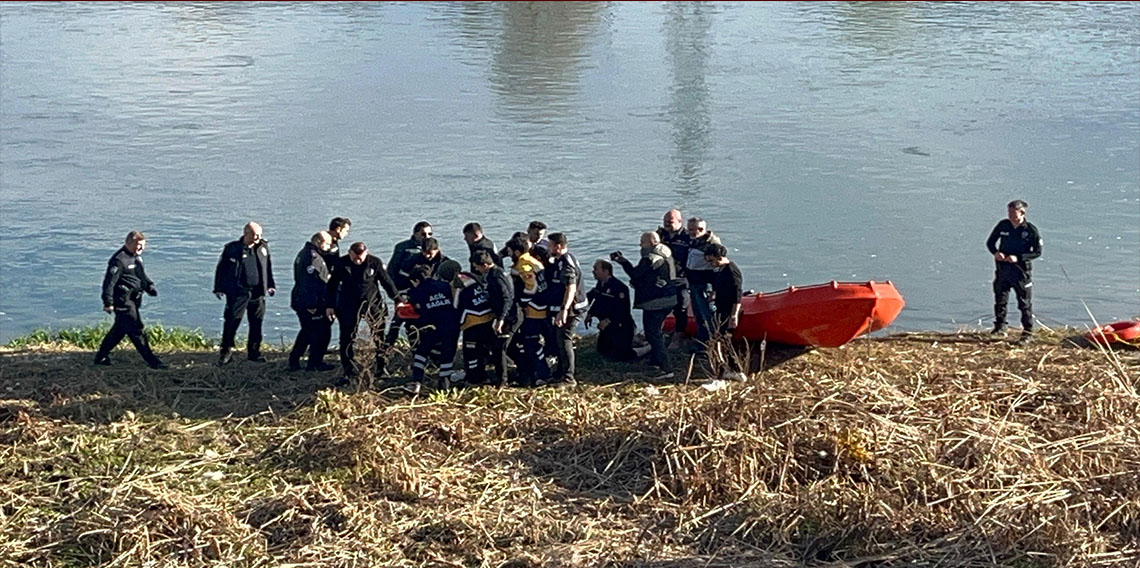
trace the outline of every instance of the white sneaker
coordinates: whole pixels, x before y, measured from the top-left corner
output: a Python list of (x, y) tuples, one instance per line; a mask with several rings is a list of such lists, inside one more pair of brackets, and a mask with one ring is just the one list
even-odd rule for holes
[(747, 376), (743, 373), (738, 371), (732, 371), (724, 373), (723, 378), (729, 381), (742, 381), (746, 380)]

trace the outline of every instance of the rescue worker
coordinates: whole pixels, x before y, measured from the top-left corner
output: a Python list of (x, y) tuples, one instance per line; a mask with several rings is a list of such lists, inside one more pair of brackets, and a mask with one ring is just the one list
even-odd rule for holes
[(550, 380), (546, 384), (558, 383), (572, 386), (576, 384), (575, 369), (574, 332), (588, 305), (582, 283), (582, 272), (579, 262), (568, 249), (568, 240), (564, 233), (559, 232), (549, 235), (548, 294), (548, 304), (551, 316), (550, 326), (556, 349), (557, 363)]
[(727, 248), (719, 244), (711, 244), (704, 251), (705, 260), (714, 267), (711, 285), (713, 291), (715, 310), (712, 320), (712, 327), (721, 341), (720, 347), (729, 353), (722, 358), (721, 378), (732, 380), (741, 380), (745, 378), (738, 358), (732, 350), (732, 335), (739, 323), (743, 292), (742, 275), (737, 265), (727, 257)]
[(412, 369), (412, 383), (416, 385), (422, 383), (426, 366), (434, 351), (438, 352), (438, 362), (441, 388), (450, 388), (453, 365), (456, 353), (459, 331), (458, 314), (454, 304), (451, 285), (432, 278), (430, 267), (423, 265), (416, 267), (408, 277), (412, 287), (408, 294), (410, 302), (419, 314), (418, 325), (419, 339), (415, 348)]
[(697, 337), (698, 341), (697, 351), (703, 350), (703, 344), (707, 344), (710, 336), (710, 330), (711, 306), (709, 296), (712, 277), (712, 267), (704, 258), (703, 251), (711, 244), (721, 244), (720, 239), (708, 229), (706, 221), (698, 217), (691, 217), (687, 223), (687, 231), (691, 240), (691, 250), (686, 260), (685, 273), (694, 315), (697, 319), (698, 329)]
[(291, 371), (301, 370), (301, 358), (308, 350), (307, 370), (326, 371), (335, 367), (323, 362), (331, 337), (332, 318), (326, 314), (330, 269), (326, 259), (335, 238), (329, 231), (319, 231), (313, 235), (297, 255), (293, 264), (294, 286), (291, 292), (291, 307), (298, 316), (300, 328), (289, 356), (288, 367)]
[[(491, 323), (493, 337), (491, 342), (490, 357), (495, 370), (490, 383), (497, 386), (505, 385), (507, 380), (507, 348), (514, 331), (519, 325), (518, 308), (514, 301), (514, 290), (510, 276), (500, 267), (495, 264), (492, 255), (486, 251), (476, 251), (470, 259), (477, 272), (483, 279), (483, 284), (488, 296), (488, 301), (493, 319)], [(467, 374), (470, 378), (470, 367)]]
[(590, 326), (593, 320), (597, 320), (598, 337), (596, 345), (599, 353), (608, 360), (622, 362), (632, 361), (649, 353), (651, 348), (647, 346), (637, 349), (633, 348), (633, 342), (635, 327), (631, 309), (629, 287), (613, 276), (613, 264), (603, 259), (599, 259), (594, 262), (592, 273), (596, 281), (594, 288), (586, 295), (591, 303), (585, 319), (586, 328)]
[(335, 316), (339, 322), (339, 356), (344, 376), (340, 384), (346, 384), (359, 375), (362, 369), (355, 359), (355, 343), (362, 318), (368, 325), (374, 345), (375, 357), (372, 366), (375, 376), (386, 377), (386, 345), (384, 339), (384, 330), (387, 307), (380, 293), (381, 289), (391, 298), (396, 298), (397, 291), (380, 258), (372, 255), (364, 242), (355, 242), (351, 246), (347, 255), (339, 259), (332, 269), (327, 288), (327, 305), (326, 314), (330, 317)]
[(1031, 339), (1033, 331), (1032, 294), (1032, 262), (1041, 255), (1043, 242), (1036, 227), (1026, 220), (1027, 203), (1021, 200), (1014, 200), (1007, 204), (1007, 218), (997, 222), (985, 244), (995, 260), (995, 275), (993, 287), (995, 301), (994, 308), (995, 319), (992, 333), (999, 334), (1005, 332), (1008, 297), (1010, 289), (1014, 291), (1021, 315), (1022, 333), (1018, 343), (1026, 343)]
[(685, 270), (690, 250), (693, 245), (692, 239), (686, 230), (685, 221), (680, 210), (672, 209), (664, 214), (662, 226), (656, 229), (662, 243), (670, 249), (677, 272), (678, 284), (677, 305), (673, 311), (675, 323), (671, 347), (680, 347), (688, 324), (688, 312), (690, 305)]
[[(455, 303), (458, 313), (460, 330), (462, 334), (463, 356), (466, 381), (471, 384), (482, 384), (486, 382), (486, 366), (491, 362), (493, 345), (496, 339), (494, 328), (495, 313), (493, 313), (487, 287), (478, 273), (460, 272), (454, 281)], [(474, 264), (475, 254), (470, 261)]]
[(224, 248), (216, 268), (213, 292), (218, 299), (225, 298), (224, 323), (220, 354), (217, 365), (224, 366), (232, 361), (231, 351), (235, 344), (236, 331), (248, 312), (249, 334), (247, 346), (247, 359), (258, 363), (267, 361), (261, 353), (262, 327), (266, 307), (265, 295), (273, 296), (276, 291), (269, 248), (260, 225), (251, 221), (244, 226), (242, 237), (227, 244)]
[[(420, 254), (422, 241), (433, 236), (433, 226), (427, 221), (419, 221), (414, 225), (411, 237), (395, 245), (387, 267), (389, 275), (399, 290), (405, 290), (409, 287), (399, 274), (404, 263), (409, 257)], [(394, 314), (386, 338), (386, 344), (393, 345), (398, 338), (401, 327), (411, 325), (406, 321)]]
[[(497, 252), (493, 241), (485, 236), (482, 228), (480, 224), (476, 222), (472, 222), (466, 224), (463, 228), (463, 237), (469, 248), (469, 253), (472, 255), (480, 250), (486, 250), (491, 254), (494, 264), (502, 268), (502, 260)], [(472, 272), (476, 268), (472, 266)]]
[(543, 348), (542, 344), (544, 331), (548, 324), (547, 315), (547, 306), (544, 301), (547, 285), (544, 263), (530, 254), (531, 242), (523, 237), (508, 242), (512, 263), (511, 274), (514, 286), (514, 298), (522, 313), (522, 321), (512, 340), (509, 350), (511, 358), (515, 361), (518, 375), (517, 382), (524, 386), (535, 386), (537, 381), (549, 378), (549, 368), (543, 357)]
[(657, 380), (668, 379), (674, 376), (665, 343), (662, 328), (665, 319), (675, 305), (676, 300), (675, 271), (669, 248), (660, 243), (660, 236), (655, 232), (647, 232), (642, 234), (640, 239), (641, 257), (638, 264), (634, 266), (619, 250), (611, 254), (611, 259), (621, 265), (630, 278), (635, 296), (635, 307), (643, 311), (643, 326), (647, 340), (651, 348), (650, 355), (651, 363), (659, 368), (660, 374), (653, 379)]
[(151, 350), (139, 312), (143, 293), (157, 297), (155, 285), (146, 274), (140, 257), (146, 245), (146, 238), (141, 232), (132, 231), (127, 234), (124, 245), (109, 259), (102, 285), (101, 297), (104, 311), (115, 315), (114, 323), (103, 340), (94, 358), (94, 364), (108, 366), (113, 365), (108, 353), (118, 345), (124, 336), (128, 337), (148, 366), (155, 369), (169, 368)]

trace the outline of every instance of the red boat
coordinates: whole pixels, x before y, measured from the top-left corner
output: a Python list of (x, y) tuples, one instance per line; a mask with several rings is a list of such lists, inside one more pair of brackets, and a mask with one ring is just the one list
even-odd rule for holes
[(1092, 330), (1085, 334), (1085, 338), (1090, 341), (1098, 343), (1102, 345), (1108, 345), (1112, 343), (1122, 343), (1135, 345), (1140, 343), (1140, 321), (1122, 321), (1108, 324)]
[[(890, 281), (882, 282), (869, 281), (860, 283), (831, 281), (833, 282), (802, 287), (793, 286), (781, 291), (746, 296), (742, 299), (741, 314), (733, 338), (754, 341), (766, 340), (785, 344), (824, 347), (838, 347), (863, 334), (884, 328), (891, 324), (905, 305), (902, 296)], [(692, 336), (696, 334), (696, 319), (690, 316), (686, 334)], [(665, 331), (671, 331), (674, 325), (673, 319), (670, 315), (665, 322)]]

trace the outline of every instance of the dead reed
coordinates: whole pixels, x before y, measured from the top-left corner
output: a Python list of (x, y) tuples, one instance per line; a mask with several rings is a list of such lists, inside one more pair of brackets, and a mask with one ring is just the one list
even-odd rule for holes
[(1140, 562), (1140, 398), (1136, 394), (1140, 357), (1134, 350), (1105, 354), (1068, 344), (1059, 336), (1022, 348), (968, 334), (925, 334), (856, 341), (844, 348), (810, 351), (785, 360), (771, 356), (766, 370), (712, 393), (693, 384), (646, 386), (638, 366), (601, 366), (584, 341), (580, 388), (547, 390), (471, 389), (413, 397), (329, 389), (331, 375), (283, 373), (283, 363), (212, 368), (210, 353), (173, 353), (174, 370), (163, 373), (125, 366), (104, 370), (86, 366), (87, 353), (17, 351), (0, 356), (0, 563), (28, 566), (705, 566), (1137, 566)]

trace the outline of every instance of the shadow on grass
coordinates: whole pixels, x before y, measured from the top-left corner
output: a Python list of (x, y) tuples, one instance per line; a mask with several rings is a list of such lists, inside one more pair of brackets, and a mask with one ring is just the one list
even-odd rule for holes
[(46, 416), (78, 423), (110, 423), (118, 420), (127, 412), (202, 419), (249, 416), (266, 411), (287, 412), (312, 401), (316, 392), (331, 385), (335, 377), (334, 372), (287, 372), (285, 353), (267, 353), (268, 363), (255, 363), (238, 356), (228, 367), (215, 367), (217, 355), (211, 352), (158, 353), (171, 369), (150, 370), (134, 351), (119, 349), (112, 355), (115, 365), (108, 367), (91, 365), (93, 353), (89, 351), (51, 351), (23, 350), (0, 353), (0, 398), (30, 400), (38, 404)]
[[(685, 352), (681, 349), (670, 349), (669, 354), (674, 376), (666, 379), (653, 379), (661, 372), (649, 363), (647, 358), (632, 362), (616, 362), (607, 360), (599, 354), (596, 348), (597, 335), (579, 336), (576, 348), (577, 381), (581, 383), (599, 385), (633, 383), (661, 385), (683, 383), (687, 381), (702, 382), (715, 377), (715, 372), (704, 356)], [(762, 350), (759, 343), (737, 346), (738, 353), (746, 353), (749, 358), (749, 374), (777, 367), (810, 351), (810, 347), (794, 346), (768, 342)]]

